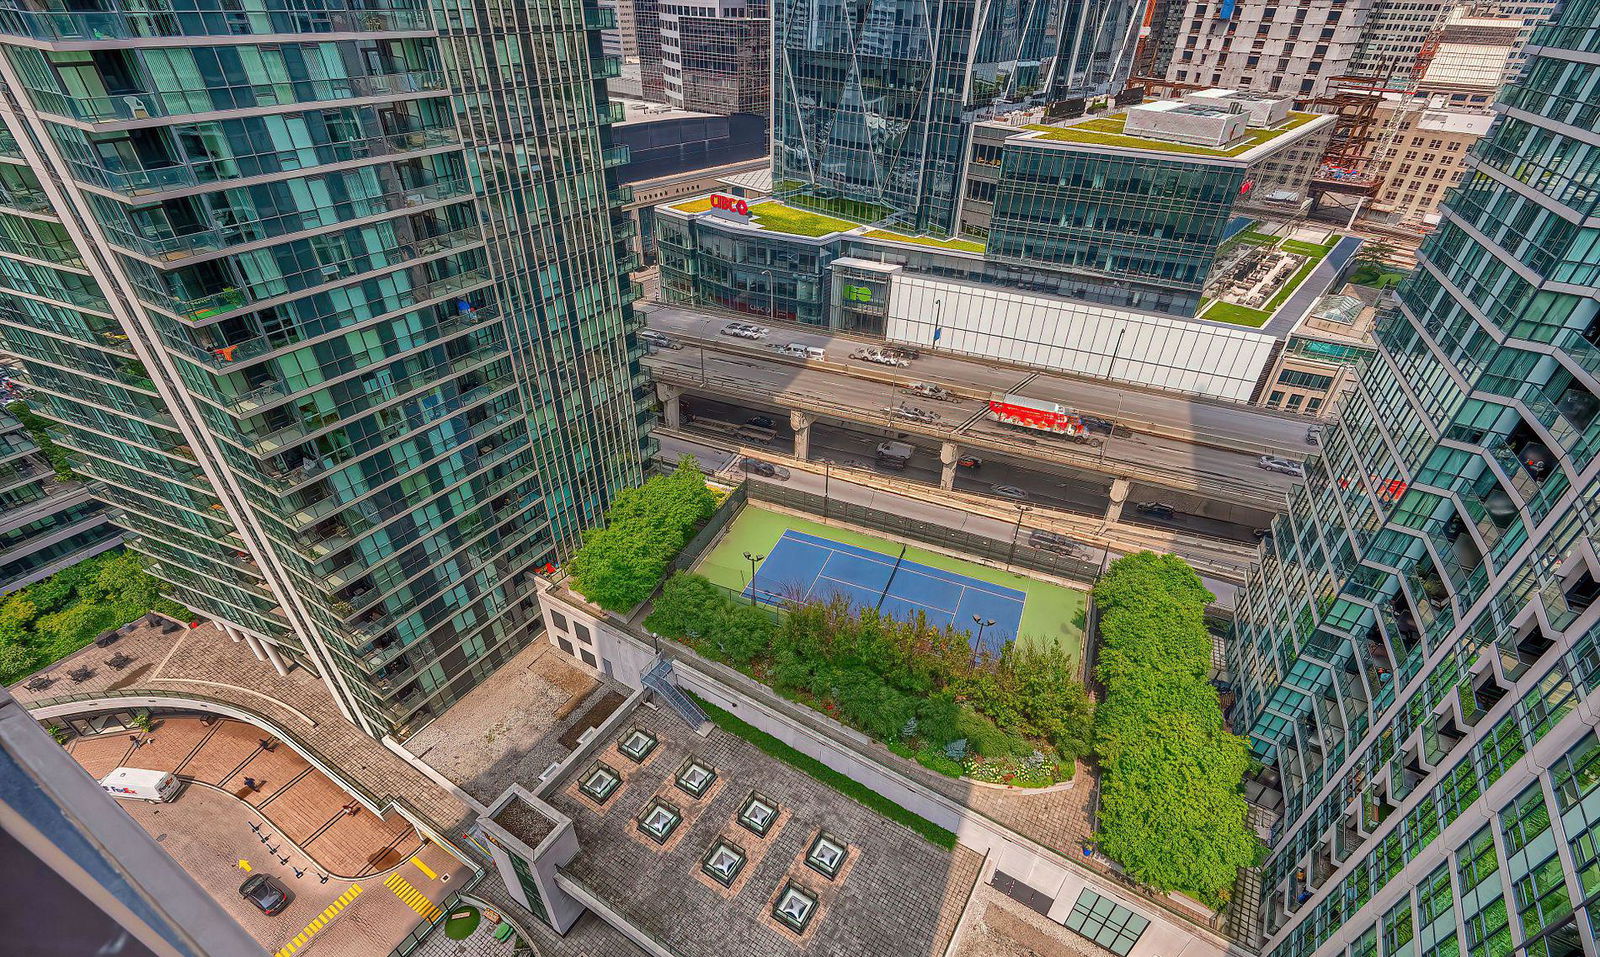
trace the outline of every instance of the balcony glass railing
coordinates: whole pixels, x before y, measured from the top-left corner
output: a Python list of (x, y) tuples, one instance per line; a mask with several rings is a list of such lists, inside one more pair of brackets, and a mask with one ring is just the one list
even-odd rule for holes
[(443, 72), (420, 71), (232, 86), (217, 85), (202, 91), (168, 92), (133, 91), (105, 96), (71, 96), (50, 90), (26, 88), (36, 108), (42, 112), (87, 122), (135, 121), (157, 117), (182, 116), (270, 106), (289, 106), (306, 103), (436, 92), (448, 89)]
[(274, 10), (227, 8), (215, 3), (201, 3), (180, 11), (23, 10), (12, 7), (0, 8), (0, 33), (46, 41), (112, 41), (132, 39), (214, 36), (421, 31), (430, 29), (428, 17), (422, 9), (347, 10), (318, 9)]

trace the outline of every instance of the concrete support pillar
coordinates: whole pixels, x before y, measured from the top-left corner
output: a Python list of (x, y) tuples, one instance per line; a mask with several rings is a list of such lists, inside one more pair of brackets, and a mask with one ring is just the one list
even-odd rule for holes
[(267, 659), (279, 676), (287, 676), (288, 670), (283, 660), (281, 653), (274, 643), (267, 641), (261, 641), (262, 647)]
[(1123, 508), (1130, 490), (1130, 484), (1127, 480), (1118, 478), (1113, 480), (1110, 491), (1109, 502), (1105, 518), (1107, 524), (1118, 522)]
[(682, 390), (662, 383), (657, 383), (658, 394), (663, 406), (663, 417), (666, 428), (676, 430), (681, 429), (681, 402)]
[(941, 470), (940, 487), (945, 490), (953, 490), (960, 454), (959, 446), (952, 442), (943, 442), (940, 451)]
[(217, 622), (223, 630), (236, 644), (243, 639), (242, 633), (235, 627), (223, 622)]
[(263, 644), (259, 638), (248, 633), (244, 633), (244, 640), (256, 658), (261, 661), (268, 661), (267, 657), (263, 648)]
[(809, 430), (814, 421), (814, 416), (801, 411), (790, 411), (790, 421), (794, 434), (794, 457), (806, 461), (809, 457)]

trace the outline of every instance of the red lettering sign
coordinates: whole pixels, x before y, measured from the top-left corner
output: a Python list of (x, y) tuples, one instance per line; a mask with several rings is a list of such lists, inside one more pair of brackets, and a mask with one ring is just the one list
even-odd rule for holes
[(715, 193), (710, 196), (710, 203), (713, 208), (731, 212), (737, 215), (747, 217), (749, 213), (749, 207), (747, 201), (741, 198)]

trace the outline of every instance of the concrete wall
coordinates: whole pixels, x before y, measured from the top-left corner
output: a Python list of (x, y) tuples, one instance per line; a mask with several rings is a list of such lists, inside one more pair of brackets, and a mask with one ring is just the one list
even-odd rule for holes
[(1248, 402), (1271, 353), (1274, 336), (1244, 328), (1161, 316), (989, 287), (982, 287), (900, 273), (893, 280), (886, 335), (888, 340), (932, 346), (935, 327), (940, 330), (938, 345), (942, 349), (1232, 401)]

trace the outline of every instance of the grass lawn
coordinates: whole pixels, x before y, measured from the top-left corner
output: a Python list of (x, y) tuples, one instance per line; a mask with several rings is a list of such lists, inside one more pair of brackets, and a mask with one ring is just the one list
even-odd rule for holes
[(1386, 270), (1380, 270), (1366, 263), (1357, 266), (1350, 278), (1351, 283), (1379, 289), (1383, 289), (1393, 286), (1402, 280), (1406, 274), (1402, 272)]
[(1209, 321), (1228, 323), (1253, 328), (1262, 327), (1272, 316), (1269, 312), (1227, 302), (1215, 301), (1197, 317)]
[[(1086, 600), (1085, 592), (952, 557), (912, 545), (905, 551), (906, 560), (1022, 591), (1026, 594), (1017, 640), (1035, 644), (1053, 643), (1077, 661), (1081, 661)], [(741, 591), (748, 581), (750, 566), (743, 552), (768, 554), (786, 530), (792, 529), (897, 557), (901, 547), (884, 539), (846, 528), (830, 526), (748, 505), (729, 527), (722, 539), (700, 562), (694, 571), (725, 587)]]
[(671, 208), (675, 210), (687, 213), (697, 213), (709, 211), (712, 208), (710, 196), (706, 196), (672, 205)]
[(832, 787), (841, 793), (885, 817), (909, 828), (936, 845), (948, 849), (954, 849), (956, 842), (955, 834), (902, 807), (856, 781), (698, 697), (691, 695), (713, 723), (720, 729), (747, 741), (768, 755), (793, 767)]
[(869, 230), (861, 234), (866, 237), (916, 244), (966, 252), (983, 253), (986, 247), (983, 243), (965, 239), (943, 239), (926, 236), (909, 236), (885, 230)]
[(800, 236), (819, 237), (858, 228), (860, 224), (814, 212), (796, 208), (775, 200), (767, 200), (750, 206), (751, 220), (764, 229)]
[(1240, 155), (1283, 134), (1314, 120), (1318, 114), (1292, 112), (1284, 125), (1271, 129), (1250, 129), (1240, 143), (1220, 148), (1166, 141), (1124, 133), (1126, 114), (1101, 117), (1067, 126), (1029, 125), (1024, 128), (1039, 132), (1042, 139), (1132, 148), (1162, 152), (1231, 157)]

